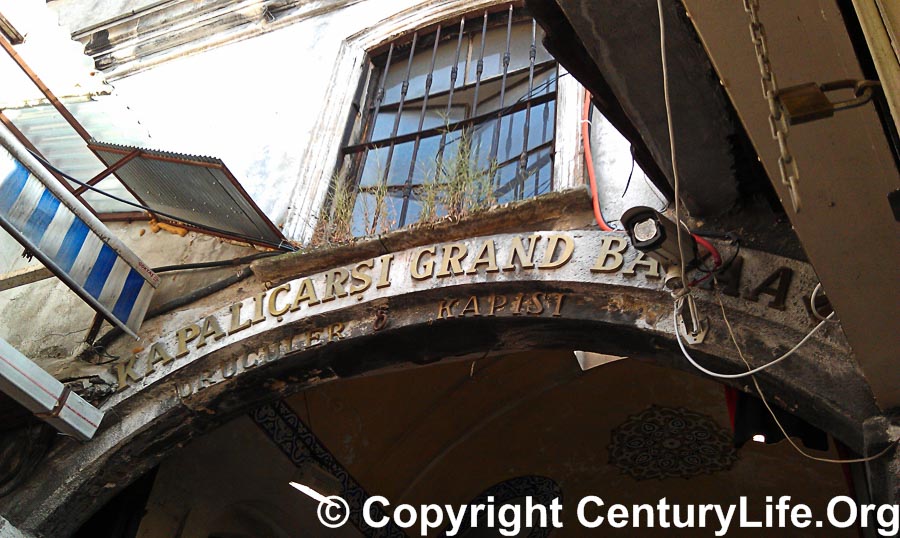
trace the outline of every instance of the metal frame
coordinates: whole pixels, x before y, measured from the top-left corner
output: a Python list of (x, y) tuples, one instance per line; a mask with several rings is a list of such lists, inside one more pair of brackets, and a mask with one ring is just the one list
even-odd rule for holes
[[(97, 145), (89, 133), (21, 57), (5, 37), (0, 34), (0, 46), (43, 94), (57, 111), (86, 143), (88, 148), (106, 168), (76, 189), (65, 178), (54, 170), (48, 170), (93, 216), (98, 216), (96, 211), (81, 196), (91, 187), (113, 174), (134, 159), (139, 157), (162, 161), (217, 169), (223, 174), (254, 211), (262, 218), (266, 227), (276, 235), (284, 244), (285, 238), (281, 231), (269, 220), (223, 163), (217, 160), (209, 159), (186, 158), (175, 154), (161, 154), (136, 148), (120, 149)], [(156, 215), (146, 202), (126, 184), (120, 180), (123, 186), (139, 204), (147, 208), (151, 218), (175, 222), (192, 230), (246, 243), (271, 247), (271, 245), (260, 243), (248, 238), (210, 230), (197, 226), (193, 226)], [(12, 122), (0, 110), (0, 123), (7, 127), (19, 142), (40, 158), (44, 158), (38, 150)], [(106, 152), (123, 154), (123, 158), (108, 166), (99, 153), (101, 149)], [(124, 218), (115, 218), (107, 214), (103, 215), (105, 220), (134, 220), (140, 217), (131, 212)]]
[[(109, 145), (99, 145), (93, 141), (87, 145), (95, 153), (99, 151), (124, 155), (121, 159), (109, 167), (117, 169), (126, 164), (134, 158), (139, 158), (219, 170), (227, 178), (229, 182), (248, 203), (252, 209), (262, 216), (265, 226), (284, 241), (283, 233), (266, 216), (240, 184), (224, 163), (216, 159), (193, 156), (189, 158), (173, 154), (135, 148), (117, 147)], [(255, 242), (248, 238), (216, 232), (177, 221), (179, 225), (191, 230), (246, 243), (270, 247), (271, 246)], [(123, 186), (144, 206), (148, 206), (129, 186), (122, 182)], [(175, 221), (169, 218), (152, 215), (158, 220)], [(109, 169), (102, 174), (108, 175)], [(121, 220), (133, 220), (127, 217)]]
[[(524, 184), (529, 155), (554, 146), (556, 122), (552, 140), (529, 151), (527, 142), (530, 125), (532, 107), (557, 100), (556, 90), (506, 106), (505, 99), (508, 77), (527, 73), (528, 97), (534, 91), (534, 77), (556, 67), (556, 61), (537, 62), (536, 23), (532, 20), (532, 35), (528, 66), (513, 71), (509, 71), (511, 34), (514, 20), (517, 16), (514, 8), (521, 3), (516, 2), (493, 7), (478, 13), (474, 20), (478, 20), (480, 29), (466, 31), (467, 16), (461, 16), (457, 33), (446, 32), (446, 39), (456, 39), (455, 63), (451, 67), (449, 89), (431, 94), (437, 51), (444, 29), (453, 26), (439, 23), (413, 32), (411, 41), (404, 45), (405, 38), (395, 40), (386, 46), (386, 58), (374, 92), (370, 92), (361, 136), (363, 142), (345, 145), (340, 154), (351, 159), (350, 174), (353, 178), (356, 193), (371, 191), (378, 186), (359, 186), (369, 151), (387, 147), (388, 153), (384, 169), (380, 174), (380, 186), (388, 182), (395, 145), (414, 141), (409, 167), (403, 184), (385, 186), (391, 192), (402, 190), (403, 199), (397, 226), (402, 227), (407, 225), (409, 202), (414, 190), (413, 179), (421, 139), (441, 135), (437, 158), (440, 167), (448, 133), (467, 130), (478, 124), (495, 119), (490, 152), (491, 159), (495, 159), (499, 150), (501, 118), (526, 110), (523, 146), (521, 155), (502, 164), (518, 161), (514, 190), (517, 198), (526, 197)], [(499, 24), (489, 24), (492, 15), (499, 16), (505, 15), (502, 26), (506, 28), (506, 43), (502, 72), (489, 80), (500, 85), (499, 92), (500, 104), (498, 109), (478, 114), (479, 93), (484, 82), (483, 77), (486, 33)], [(429, 99), (447, 96), (447, 110), (452, 109), (454, 92), (472, 90), (474, 101), (463, 119), (444, 126), (422, 129)], [(430, 47), (430, 67), (426, 76), (424, 95), (413, 99), (407, 99), (412, 63), (417, 52), (416, 45), (424, 40), (423, 35), (435, 39)], [(401, 84), (399, 102), (384, 105), (386, 79), (397, 49), (402, 46), (409, 46), (405, 78)], [(421, 104), (417, 130), (403, 135), (397, 135), (403, 108), (413, 103)], [(395, 116), (390, 137), (376, 140), (371, 139), (378, 116), (386, 110), (394, 112)], [(475, 81), (457, 88), (458, 70), (464, 39), (467, 53), (466, 66), (475, 65)], [(551, 191), (553, 187), (553, 178), (551, 170)]]

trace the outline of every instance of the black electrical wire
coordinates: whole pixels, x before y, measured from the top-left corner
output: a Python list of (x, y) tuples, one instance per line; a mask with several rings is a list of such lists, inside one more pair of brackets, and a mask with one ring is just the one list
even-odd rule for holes
[(251, 237), (234, 232), (223, 230), (207, 225), (195, 223), (174, 215), (160, 211), (138, 203), (132, 202), (97, 188), (87, 183), (74, 178), (63, 172), (36, 153), (28, 150), (30, 154), (51, 170), (68, 180), (88, 189), (110, 198), (119, 202), (151, 213), (159, 215), (202, 229), (245, 240), (252, 243), (260, 244), (282, 250), (293, 251), (297, 250), (291, 245), (284, 242), (277, 244), (261, 239)]
[(727, 261), (726, 261), (718, 268), (711, 270), (706, 269), (699, 265), (696, 269), (704, 273), (709, 273), (720, 274), (727, 270), (735, 260), (739, 254), (741, 247), (741, 238), (732, 236), (732, 243), (736, 247), (734, 252)]
[(243, 257), (231, 259), (206, 262), (190, 263), (170, 265), (158, 267), (151, 269), (156, 273), (160, 273), (184, 270), (214, 268), (234, 266), (246, 264), (258, 259), (279, 255), (282, 254), (279, 252), (263, 252)]
[(624, 198), (630, 186), (631, 181), (633, 176), (633, 173), (635, 169), (636, 161), (634, 150), (634, 145), (630, 143), (630, 152), (632, 159), (631, 167), (621, 198)]
[[(237, 273), (187, 294), (180, 296), (149, 311), (145, 316), (145, 320), (161, 315), (211, 295), (247, 278), (254, 274), (248, 266)], [(93, 345), (87, 348), (78, 355), (77, 359), (87, 360), (87, 355), (92, 352), (103, 357), (106, 348), (113, 340), (125, 332), (119, 327), (114, 325), (110, 330), (97, 339)]]

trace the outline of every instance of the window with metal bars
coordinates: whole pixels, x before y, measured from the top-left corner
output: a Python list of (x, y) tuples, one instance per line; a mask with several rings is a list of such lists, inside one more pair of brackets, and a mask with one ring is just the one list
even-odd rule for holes
[(426, 191), (440, 190), (466, 173), (477, 177), (488, 185), (468, 195), (487, 197), (499, 203), (535, 196), (553, 190), (553, 162), (555, 130), (557, 64), (541, 44), (543, 33), (531, 18), (510, 6), (502, 11), (478, 13), (416, 33), (404, 40), (389, 44), (384, 52), (372, 57), (374, 83), (363, 112), (358, 137), (363, 141), (343, 147), (345, 170), (355, 191), (350, 230), (356, 237), (416, 223), (423, 215), (423, 206), (429, 206), (431, 214), (439, 217), (449, 211), (445, 197), (436, 202)]

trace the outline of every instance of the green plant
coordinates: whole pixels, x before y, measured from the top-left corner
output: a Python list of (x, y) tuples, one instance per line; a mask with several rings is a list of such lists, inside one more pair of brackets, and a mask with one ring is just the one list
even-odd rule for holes
[(414, 193), (420, 205), (419, 222), (432, 222), (436, 220), (438, 215), (438, 208), (441, 203), (442, 193), (442, 188), (432, 172), (424, 174), (425, 182), (414, 188)]
[(340, 173), (336, 173), (330, 182), (331, 188), (329, 195), (329, 204), (323, 208), (317, 223), (312, 243), (314, 245), (346, 242), (353, 239), (351, 226), (354, 204), (353, 192), (349, 189)]
[(450, 217), (458, 218), (475, 211), (486, 209), (496, 202), (494, 194), (494, 180), (498, 171), (496, 159), (491, 159), (486, 168), (479, 166), (477, 153), (480, 148), (473, 146), (469, 131), (462, 131), (456, 144), (457, 150), (450, 158), (441, 162), (437, 174), (437, 182), (441, 187), (440, 201)]
[(388, 194), (388, 188), (386, 182), (380, 181), (375, 185), (363, 191), (371, 197), (372, 203), (364, 202), (363, 212), (366, 225), (365, 235), (373, 235), (381, 232), (390, 229), (393, 221), (393, 212), (386, 207), (386, 203)]

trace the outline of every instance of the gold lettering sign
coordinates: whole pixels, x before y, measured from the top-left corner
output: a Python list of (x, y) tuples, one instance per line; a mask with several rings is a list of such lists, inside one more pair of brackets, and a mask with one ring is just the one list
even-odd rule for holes
[[(210, 345), (241, 334), (256, 334), (265, 329), (249, 330), (256, 325), (300, 320), (310, 308), (353, 296), (362, 301), (366, 294), (392, 286), (394, 254), (386, 254), (282, 284), (231, 305), (224, 311), (178, 328), (173, 335), (153, 343), (147, 352), (115, 365), (113, 373), (118, 381), (120, 390), (152, 373), (172, 367), (206, 351)], [(513, 273), (517, 275), (547, 273), (563, 269), (575, 259), (576, 237), (569, 233), (555, 232), (545, 236), (540, 234), (498, 236), (426, 246), (398, 255), (397, 259), (407, 260), (400, 277), (413, 286), (428, 282), (451, 286), (463, 279), (479, 279), (492, 274)], [(566, 295), (557, 293), (525, 292), (476, 294), (447, 298), (438, 303), (432, 319), (507, 315), (560, 317)], [(642, 274), (646, 279), (659, 279), (664, 271), (656, 261), (639, 253), (626, 261), (627, 240), (619, 235), (601, 234), (599, 240), (591, 243), (596, 253), (587, 252), (593, 261), (589, 271), (596, 273)], [(321, 346), (343, 338), (344, 323), (337, 323), (326, 327), (307, 330), (274, 347), (292, 350)], [(237, 369), (251, 368), (283, 352), (270, 349), (249, 354), (220, 372), (230, 378)]]

